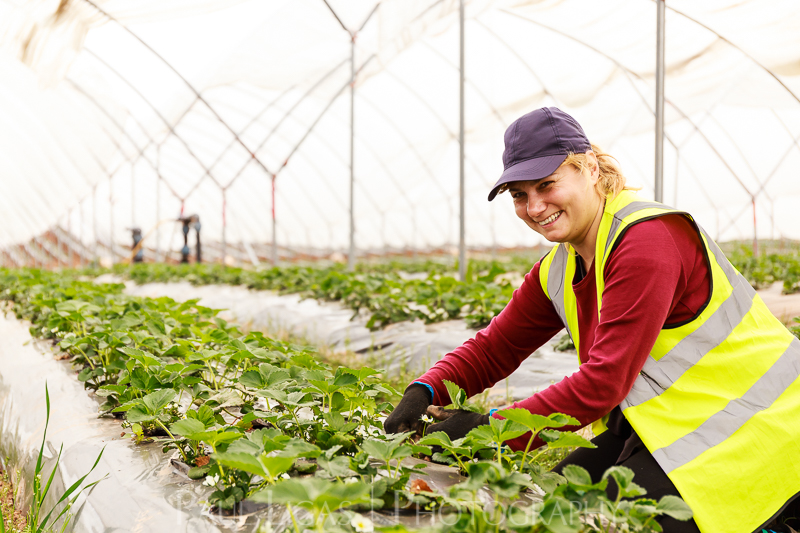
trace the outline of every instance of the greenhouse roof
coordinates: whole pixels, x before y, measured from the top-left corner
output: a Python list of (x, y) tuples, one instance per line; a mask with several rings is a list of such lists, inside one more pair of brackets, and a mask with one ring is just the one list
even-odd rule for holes
[[(289, 248), (346, 250), (350, 232), (351, 45), (354, 49), (353, 150), (355, 243), (359, 250), (453, 248), (459, 239), (459, 1), (450, 0), (353, 0), (235, 1), (5, 0), (0, 3), (0, 156), (3, 160), (0, 247), (18, 245), (57, 226), (84, 243), (130, 243), (129, 227), (141, 227), (156, 249), (176, 248), (179, 236), (173, 221), (181, 214), (199, 214), (206, 240), (252, 244), (272, 242), (273, 214), (278, 245)], [(506, 194), (490, 204), (485, 197), (502, 170), (503, 132), (514, 119), (537, 107), (555, 105), (576, 116), (592, 141), (616, 157), (630, 182), (653, 198), (655, 108), (656, 2), (648, 0), (474, 1), (465, 2), (465, 115), (466, 243), (474, 247), (531, 246), (541, 238), (516, 219)], [(800, 14), (793, 1), (673, 0), (666, 5), (666, 60), (664, 202), (689, 212), (718, 240), (758, 237), (800, 238), (796, 212), (800, 188), (795, 172), (800, 162)]]

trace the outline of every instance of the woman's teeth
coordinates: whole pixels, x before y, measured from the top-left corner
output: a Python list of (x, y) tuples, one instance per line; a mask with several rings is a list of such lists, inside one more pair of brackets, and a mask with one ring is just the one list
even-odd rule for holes
[(545, 226), (550, 224), (556, 220), (560, 215), (563, 211), (558, 211), (539, 223), (540, 226)]

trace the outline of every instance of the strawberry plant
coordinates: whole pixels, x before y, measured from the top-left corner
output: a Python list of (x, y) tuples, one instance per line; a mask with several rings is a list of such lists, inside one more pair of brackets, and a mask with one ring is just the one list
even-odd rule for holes
[[(548, 449), (588, 445), (582, 438), (556, 429), (575, 424), (565, 415), (540, 417), (512, 409), (454, 442), (445, 433), (432, 433), (413, 443), (409, 434), (384, 436), (381, 423), (400, 394), (384, 381), (378, 369), (333, 367), (320, 360), (312, 349), (271, 339), (258, 331), (245, 334), (218, 317), (218, 311), (191, 301), (180, 303), (167, 298), (150, 299), (125, 295), (121, 284), (97, 284), (38, 270), (0, 270), (0, 296), (19, 319), (29, 320), (31, 335), (50, 340), (73, 365), (77, 376), (92, 393), (104, 399), (99, 416), (120, 417), (137, 442), (155, 441), (189, 467), (188, 476), (210, 488), (207, 501), (213, 508), (235, 510), (244, 499), (288, 505), (295, 530), (367, 531), (369, 524), (352, 510), (419, 504), (468, 513), (437, 531), (543, 531), (534, 525), (549, 511), (571, 505), (566, 496), (600, 501), (604, 487), (588, 485), (577, 471), (563, 477), (546, 471), (537, 463), (540, 452), (511, 452), (503, 444), (529, 431), (545, 440)], [(444, 493), (408, 489), (410, 479), (418, 475), (426, 463), (408, 461), (413, 456), (456, 465), (468, 478)], [(687, 513), (678, 503), (614, 501), (613, 518), (629, 525), (631, 531), (648, 530), (658, 513)], [(363, 295), (379, 285), (377, 274), (339, 275), (329, 271), (316, 291), (343, 296), (363, 306), (373, 301)], [(396, 288), (412, 303), (418, 292), (435, 287), (445, 314), (465, 310), (441, 295), (447, 290), (454, 294), (465, 288), (442, 276), (402, 283), (398, 275)], [(510, 504), (530, 489), (544, 489), (544, 507), (530, 506), (523, 511)], [(298, 268), (293, 275), (270, 274), (292, 288), (317, 279), (312, 271)], [(447, 387), (456, 408), (471, 408), (463, 391), (450, 382)], [(477, 504), (477, 490), (488, 486), (495, 498), (491, 510)], [(610, 473), (621, 487), (627, 480), (627, 473)], [(249, 273), (230, 278), (217, 271), (215, 279), (245, 280)], [(431, 308), (411, 307), (411, 311), (425, 315)], [(511, 518), (523, 518), (518, 527)]]

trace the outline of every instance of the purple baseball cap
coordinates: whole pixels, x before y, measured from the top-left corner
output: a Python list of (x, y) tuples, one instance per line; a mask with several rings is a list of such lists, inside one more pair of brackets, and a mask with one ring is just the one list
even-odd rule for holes
[(563, 163), (569, 153), (584, 153), (592, 148), (582, 128), (574, 118), (556, 107), (544, 107), (531, 112), (518, 119), (508, 127), (504, 135), (505, 149), (503, 154), (504, 172), (492, 189), (488, 197), (489, 201), (493, 200), (501, 186), (514, 181), (535, 180), (549, 176)]

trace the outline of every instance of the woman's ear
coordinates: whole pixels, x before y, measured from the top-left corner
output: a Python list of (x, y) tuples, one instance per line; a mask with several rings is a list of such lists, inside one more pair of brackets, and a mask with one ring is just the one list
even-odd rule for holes
[(599, 179), (599, 162), (596, 155), (592, 150), (588, 150), (585, 154), (587, 158), (586, 163), (588, 169), (590, 173), (590, 177), (594, 183)]

